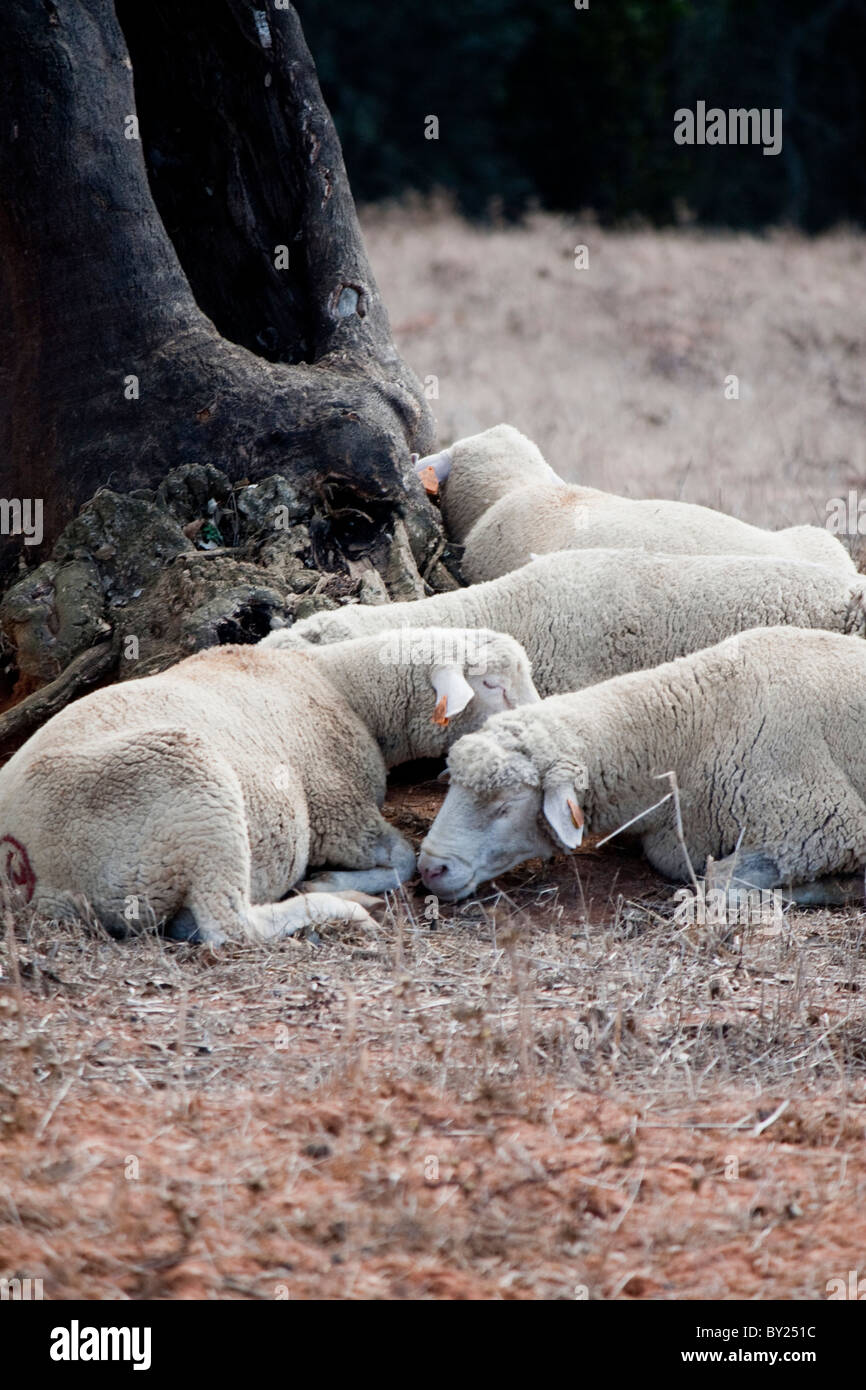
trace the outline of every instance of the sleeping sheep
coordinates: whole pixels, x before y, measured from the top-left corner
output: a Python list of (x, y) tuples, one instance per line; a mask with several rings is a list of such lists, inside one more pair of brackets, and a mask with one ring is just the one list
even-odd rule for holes
[(669, 556), (636, 551), (588, 550), (555, 552), (490, 582), (412, 602), (371, 606), (355, 605), (313, 615), (292, 627), (268, 635), (261, 646), (295, 646), (304, 643), (330, 643), (402, 626), (485, 627), (510, 634), (525, 648), (531, 660), (536, 687), (543, 696), (577, 690), (619, 674), (666, 662), (750, 627), (784, 624), (866, 635), (866, 577), (836, 574), (813, 564), (765, 557)]
[[(388, 765), (419, 757), (441, 755), (460, 732), (479, 726), (488, 714), (537, 698), (526, 655), (511, 638), (493, 633), (426, 630), (299, 652), (230, 645), (199, 653), (160, 674), (97, 691), (57, 714), (25, 744), (0, 772), (0, 875), (18, 898), (45, 914), (67, 916), (87, 903), (110, 931), (121, 932), (134, 921), (169, 922), (169, 934), (216, 943), (225, 939), (275, 940), (317, 921), (366, 919), (363, 907), (338, 893), (380, 893), (415, 873), (414, 851), (381, 816)], [(330, 866), (302, 896), (280, 901), (306, 875), (309, 865)]]
[(503, 424), (457, 442), (441, 452), (417, 461), (415, 466), (429, 490), (440, 489), (443, 518), (449, 538), (464, 547), (462, 570), (469, 583), (495, 578), (553, 550), (598, 547), (629, 548), (680, 554), (740, 554), (778, 556), (821, 563), (841, 574), (851, 574), (856, 568), (843, 544), (822, 527), (802, 525), (771, 532), (706, 507), (670, 500), (633, 500), (563, 481), (548, 465), (535, 444), (510, 425)]
[(670, 798), (666, 772), (676, 773), (686, 849), (698, 874), (712, 856), (714, 881), (744, 883), (755, 889), (786, 888), (797, 902), (838, 902), (855, 893), (862, 899), (866, 838), (866, 644), (834, 633), (782, 627), (751, 631), (657, 668), (619, 677), (578, 693), (556, 696), (523, 711), (495, 715), (481, 731), (460, 739), (449, 754), (450, 786), (441, 809), (420, 849), (419, 870), (428, 889), (443, 899), (463, 899), (479, 884), (529, 858), (579, 846), (585, 829), (607, 835), (633, 821), (649, 863), (672, 880), (689, 876)]

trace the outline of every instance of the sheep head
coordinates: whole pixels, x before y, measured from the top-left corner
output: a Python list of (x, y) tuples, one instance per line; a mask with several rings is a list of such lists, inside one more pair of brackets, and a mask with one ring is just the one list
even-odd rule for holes
[(585, 823), (582, 801), (586, 785), (585, 769), (555, 763), (541, 775), (533, 758), (509, 737), (509, 721), (499, 718), (486, 730), (464, 737), (453, 748), (448, 762), (451, 778), (447, 796), (421, 847), (418, 865), (424, 884), (445, 901), (465, 898), (480, 884), (534, 857), (549, 858), (557, 848), (575, 849), (582, 841)]
[(444, 523), (450, 539), (461, 544), (475, 523), (493, 503), (517, 488), (539, 483), (560, 481), (546, 462), (535, 444), (511, 425), (501, 424), (480, 433), (458, 441), (442, 451), (413, 461), (416, 473), (430, 495), (440, 494)]

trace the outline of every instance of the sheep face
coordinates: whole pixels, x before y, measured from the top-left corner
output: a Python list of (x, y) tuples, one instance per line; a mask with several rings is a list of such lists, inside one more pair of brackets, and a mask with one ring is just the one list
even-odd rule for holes
[[(357, 638), (365, 634), (364, 618), (369, 616), (373, 619), (372, 632), (378, 631), (375, 623), (380, 607), (352, 604), (344, 609), (321, 611), (295, 623), (291, 627), (278, 629), (265, 636), (258, 645), (266, 649), (304, 650), (310, 646), (325, 645)], [(390, 605), (382, 605), (385, 609)]]
[[(343, 610), (319, 612), (286, 628), (281, 628), (271, 632), (260, 641), (259, 646), (266, 649), (298, 650), (302, 651), (312, 646), (353, 639), (362, 635), (357, 624), (357, 613), (366, 611), (359, 605), (351, 605), (351, 614), (355, 614), (355, 623)], [(374, 614), (376, 609), (370, 609)]]
[(444, 728), (450, 719), (468, 709), (472, 722), (464, 722), (461, 732), (477, 727), (491, 715), (541, 700), (532, 681), (531, 665), (523, 648), (512, 637), (485, 629), (402, 628), (389, 629), (377, 637), (379, 662), (385, 665), (417, 667), (434, 688), (436, 700), (433, 722)]
[[(512, 638), (484, 630), (402, 629), (385, 634), (379, 653), (382, 659), (391, 651), (407, 654), (417, 669), (413, 682), (416, 694), (407, 704), (406, 743), (414, 757), (442, 756), (458, 739), (482, 727), (490, 717), (540, 700), (532, 681), (530, 664), (522, 647)], [(425, 706), (423, 691), (432, 687), (433, 708)], [(393, 756), (386, 745), (381, 745), (388, 761)], [(339, 650), (339, 644), (322, 650)]]
[(584, 803), (589, 785), (585, 765), (544, 757), (540, 773), (537, 760), (527, 750), (520, 711), (496, 717), (483, 731), (460, 739), (450, 751), (451, 783), (448, 794), (420, 849), (419, 868), (425, 886), (445, 900), (458, 900), (470, 894), (477, 885), (533, 857), (549, 858), (558, 848), (573, 849), (580, 845), (584, 831)]
[(462, 544), (471, 528), (495, 501), (519, 487), (523, 487), (535, 481), (558, 481), (557, 476), (546, 462), (535, 444), (511, 425), (500, 424), (478, 434), (457, 441), (447, 449), (414, 461), (414, 467), (424, 487), (432, 494), (440, 493), (444, 527), (452, 540)]
[(535, 857), (549, 858), (555, 848), (539, 824), (542, 796), (538, 786), (516, 785), (485, 796), (453, 780), (444, 802), (421, 848), (418, 865), (423, 882), (430, 891), (444, 900), (457, 900), (467, 897), (481, 883), (507, 871), (526, 860)]
[(308, 644), (319, 645), (348, 640), (361, 635), (357, 623), (358, 606), (352, 605), (348, 615), (342, 610), (321, 612), (303, 620), (292, 629), (298, 645)]
[(531, 664), (520, 644), (502, 634), (485, 634), (482, 629), (478, 634), (481, 638), (481, 642), (473, 643), (477, 633), (468, 630), (466, 637), (475, 647), (474, 655), (478, 665), (474, 668), (471, 661), (464, 668), (467, 682), (476, 697), (480, 723), (492, 715), (541, 701), (532, 679)]

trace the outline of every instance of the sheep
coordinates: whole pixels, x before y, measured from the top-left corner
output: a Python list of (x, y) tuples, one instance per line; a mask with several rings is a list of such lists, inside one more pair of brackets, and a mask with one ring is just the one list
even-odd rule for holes
[(354, 605), (314, 615), (290, 628), (270, 633), (260, 645), (297, 646), (306, 643), (329, 643), (401, 626), (486, 627), (509, 634), (522, 644), (531, 659), (535, 684), (542, 697), (578, 689), (620, 674), (674, 659), (749, 627), (794, 624), (866, 636), (866, 579), (858, 575), (842, 577), (814, 564), (765, 557), (669, 556), (636, 551), (590, 550), (553, 552), (495, 580), (413, 602), (372, 606)]
[[(85, 901), (108, 930), (121, 935), (131, 920), (168, 921), (170, 936), (218, 943), (228, 938), (273, 941), (318, 921), (368, 919), (362, 904), (337, 895), (381, 893), (414, 875), (413, 847), (381, 816), (388, 767), (407, 759), (442, 755), (458, 733), (477, 727), (489, 713), (537, 698), (525, 652), (510, 638), (493, 632), (426, 631), (367, 638), (319, 650), (285, 652), (229, 645), (196, 654), (162, 673), (92, 693), (56, 715), (21, 748), (0, 773), (0, 876), (18, 899), (49, 915), (71, 916)], [(326, 866), (326, 871), (304, 885), (304, 896), (278, 901), (304, 878), (310, 865)]]
[(492, 716), (483, 729), (458, 740), (449, 754), (450, 787), (420, 851), (418, 868), (429, 891), (444, 899), (461, 900), (479, 884), (529, 858), (579, 846), (585, 827), (605, 836), (633, 821), (647, 859), (665, 877), (682, 880), (689, 876), (665, 773), (676, 773), (686, 852), (698, 874), (713, 860), (712, 881), (745, 883), (756, 889), (787, 888), (796, 902), (840, 902), (856, 892), (862, 900), (866, 842), (866, 645), (850, 637), (821, 631), (780, 627), (750, 630), (704, 650), (648, 670), (621, 676), (578, 693), (552, 697), (529, 709)]
[(823, 528), (800, 524), (773, 533), (704, 506), (668, 500), (633, 500), (563, 481), (548, 465), (535, 444), (511, 426), (503, 424), (457, 442), (437, 454), (418, 460), (414, 466), (430, 491), (440, 487), (443, 518), (449, 539), (463, 546), (462, 572), (470, 583), (493, 579), (526, 563), (535, 555), (561, 549), (612, 547), (681, 554), (739, 554), (779, 556), (822, 564), (845, 576), (857, 571), (852, 559), (840, 541)]

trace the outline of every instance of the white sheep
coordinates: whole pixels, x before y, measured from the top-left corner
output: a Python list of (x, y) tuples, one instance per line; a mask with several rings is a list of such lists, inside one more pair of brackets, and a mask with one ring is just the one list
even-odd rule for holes
[(866, 842), (866, 647), (860, 640), (821, 631), (779, 627), (748, 631), (702, 651), (649, 670), (621, 676), (578, 693), (556, 696), (525, 710), (493, 716), (484, 729), (459, 740), (449, 753), (450, 788), (420, 851), (419, 870), (430, 891), (447, 900), (463, 898), (479, 884), (529, 858), (579, 846), (585, 827), (604, 836), (633, 821), (649, 863), (670, 879), (686, 879), (689, 871), (677, 833), (673, 803), (664, 774), (673, 771), (678, 781), (685, 845), (698, 874), (713, 857), (715, 882), (734, 880), (758, 889), (784, 888), (798, 902), (837, 902), (855, 891), (862, 900)]
[(802, 525), (771, 532), (706, 507), (672, 500), (634, 500), (563, 481), (548, 465), (535, 444), (511, 426), (502, 424), (452, 444), (449, 448), (417, 461), (415, 467), (430, 489), (439, 485), (444, 524), (449, 538), (464, 547), (461, 570), (470, 583), (492, 579), (521, 566), (534, 556), (555, 550), (612, 547), (681, 554), (741, 554), (777, 556), (819, 563), (845, 575), (856, 571), (853, 560), (841, 542), (822, 527)]
[(639, 551), (587, 550), (554, 552), (494, 580), (414, 602), (377, 605), (352, 605), (318, 614), (267, 636), (261, 646), (297, 646), (303, 643), (330, 643), (401, 627), (485, 627), (511, 634), (526, 650), (532, 663), (534, 683), (542, 696), (577, 690), (619, 674), (672, 660), (749, 627), (788, 624), (866, 636), (866, 577), (838, 574), (814, 564), (766, 557), (736, 556), (670, 556)]
[[(428, 630), (391, 639), (374, 637), (302, 653), (233, 645), (204, 651), (157, 675), (93, 692), (54, 717), (0, 770), (0, 876), (18, 897), (43, 913), (67, 916), (86, 902), (110, 930), (121, 931), (133, 921), (168, 922), (170, 934), (217, 943), (225, 938), (275, 940), (318, 920), (363, 920), (364, 908), (337, 893), (380, 893), (415, 873), (413, 848), (381, 815), (388, 766), (413, 758), (441, 755), (459, 731), (477, 727), (489, 713), (537, 698), (525, 654), (511, 638), (496, 633)], [(303, 896), (278, 901), (304, 878), (310, 865), (330, 867)]]

